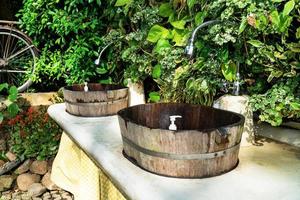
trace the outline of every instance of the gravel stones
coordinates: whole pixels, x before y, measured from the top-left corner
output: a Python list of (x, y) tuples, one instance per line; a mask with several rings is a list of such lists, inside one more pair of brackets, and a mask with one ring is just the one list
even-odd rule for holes
[(17, 181), (18, 188), (23, 191), (24, 191), (28, 190), (30, 186), (34, 183), (38, 183), (40, 180), (40, 176), (36, 174), (34, 174), (24, 173), (26, 174), (22, 174), (18, 176)]
[(74, 200), (73, 195), (68, 192), (61, 189), (51, 181), (51, 169), (53, 160), (45, 161), (33, 161), (28, 159), (20, 166), (14, 171), (14, 174), (20, 174), (18, 175), (6, 175), (0, 176), (0, 200)]
[(0, 161), (0, 169), (6, 162), (2, 160), (1, 160)]
[(32, 195), (28, 192), (16, 191), (12, 193), (12, 191), (8, 192), (3, 192), (1, 197), (2, 199), (0, 200), (72, 200), (74, 199), (73, 195), (66, 191), (59, 189), (61, 190), (50, 191), (53, 193), (51, 194), (50, 192), (46, 192), (41, 195), (37, 197), (31, 196)]
[(29, 187), (28, 192), (28, 194), (32, 197), (37, 197), (41, 195), (46, 192), (47, 189), (40, 183), (34, 183)]
[(31, 172), (36, 174), (43, 175), (47, 173), (48, 169), (48, 162), (46, 161), (37, 161), (37, 160), (33, 162), (32, 163), (30, 167), (30, 170)]
[(22, 174), (28, 172), (33, 161), (29, 159), (27, 160), (15, 170), (15, 173), (18, 174)]
[(13, 161), (17, 159), (17, 156), (13, 153), (9, 151), (5, 154), (5, 155), (9, 161)]
[(11, 175), (4, 175), (0, 176), (0, 192), (7, 190), (9, 190), (12, 186), (13, 183), (15, 179), (15, 177)]

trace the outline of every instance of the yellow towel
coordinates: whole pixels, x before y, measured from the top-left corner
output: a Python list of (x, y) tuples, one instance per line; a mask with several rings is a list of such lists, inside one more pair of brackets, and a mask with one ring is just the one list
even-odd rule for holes
[(88, 156), (68, 137), (66, 133), (63, 133), (61, 139), (59, 150), (57, 155), (53, 163), (51, 177), (52, 181), (57, 185), (65, 190), (71, 192), (74, 196), (76, 200), (126, 200), (126, 199), (105, 174), (102, 170), (98, 168)]

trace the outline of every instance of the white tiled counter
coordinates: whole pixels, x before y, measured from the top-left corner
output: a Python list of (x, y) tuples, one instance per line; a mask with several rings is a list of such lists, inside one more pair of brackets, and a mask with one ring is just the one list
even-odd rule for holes
[(49, 107), (48, 112), (53, 119), (62, 127), (64, 131), (88, 156), (109, 178), (127, 199), (146, 200), (199, 200), (203, 199), (208, 200), (264, 200), (268, 199), (277, 200), (300, 200), (300, 149), (282, 144), (277, 144), (273, 142), (264, 142), (262, 146), (255, 146), (241, 147), (240, 154), (240, 162), (237, 168), (223, 175), (215, 177), (200, 179), (188, 179), (170, 178), (156, 175), (145, 171), (134, 165), (122, 156), (122, 143), (117, 116), (93, 118), (86, 118), (73, 116), (65, 112), (65, 108), (64, 104), (56, 104)]

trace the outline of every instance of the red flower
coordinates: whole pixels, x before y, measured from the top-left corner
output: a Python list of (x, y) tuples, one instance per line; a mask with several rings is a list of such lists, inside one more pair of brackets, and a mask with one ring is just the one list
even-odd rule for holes
[(29, 107), (29, 109), (27, 111), (27, 115), (30, 115), (34, 113), (35, 112), (34, 107)]

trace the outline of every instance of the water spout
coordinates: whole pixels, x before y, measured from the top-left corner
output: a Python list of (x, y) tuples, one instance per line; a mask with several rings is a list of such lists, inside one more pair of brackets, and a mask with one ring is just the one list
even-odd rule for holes
[[(194, 43), (197, 32), (201, 29), (210, 25), (213, 25), (221, 22), (221, 20), (212, 20), (205, 22), (200, 25), (194, 29), (187, 45), (185, 49), (185, 54), (190, 58), (188, 59), (192, 59), (194, 52)], [(233, 84), (233, 95), (239, 95), (240, 91), (240, 87), (241, 83), (240, 80), (239, 65), (237, 65), (237, 68), (236, 79)], [(230, 84), (226, 83), (223, 83), (223, 87), (227, 93), (227, 89), (228, 85), (232, 85)]]
[(205, 22), (200, 25), (194, 29), (194, 30), (190, 39), (189, 38), (189, 42), (185, 49), (185, 52), (190, 59), (193, 57), (194, 47), (194, 43), (195, 37), (198, 31), (203, 28), (210, 25), (216, 24), (222, 22), (219, 20), (211, 20), (206, 22)]
[(98, 58), (93, 62), (97, 65), (101, 64), (100, 63), (100, 60), (103, 53), (112, 43), (112, 42), (108, 44), (101, 50), (101, 52), (99, 54)]

